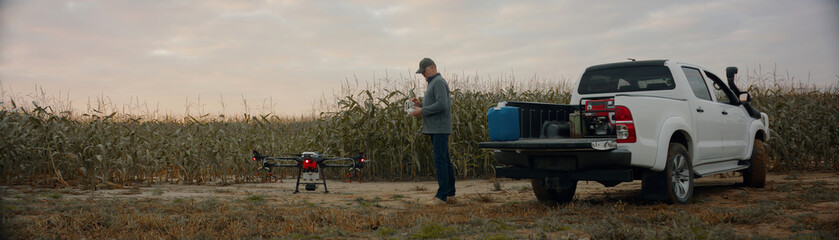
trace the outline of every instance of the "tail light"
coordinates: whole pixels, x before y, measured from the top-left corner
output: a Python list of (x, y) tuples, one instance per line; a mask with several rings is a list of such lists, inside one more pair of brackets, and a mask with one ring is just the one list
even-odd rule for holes
[(253, 161), (257, 161), (257, 158), (255, 157), (253, 157)]
[(365, 162), (365, 160), (366, 159), (362, 158), (361, 157), (360, 162), (364, 163), (362, 162)]
[(632, 115), (630, 111), (627, 107), (623, 106), (616, 106), (614, 116), (617, 139), (617, 143), (635, 143), (637, 140), (635, 128), (633, 119)]
[(317, 163), (314, 161), (310, 159), (304, 159), (302, 163), (302, 166), (304, 169), (313, 170), (317, 168)]

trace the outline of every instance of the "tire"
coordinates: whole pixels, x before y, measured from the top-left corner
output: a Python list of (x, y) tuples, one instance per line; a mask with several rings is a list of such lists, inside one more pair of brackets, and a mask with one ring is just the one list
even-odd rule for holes
[(532, 179), (531, 183), (534, 193), (539, 201), (548, 204), (554, 204), (558, 203), (562, 204), (570, 202), (573, 198), (577, 184), (577, 180), (569, 181), (569, 187), (561, 189), (551, 189), (547, 188), (546, 179)]
[(686, 148), (681, 143), (670, 143), (668, 150), (666, 166), (665, 168), (667, 201), (670, 203), (675, 203), (684, 204), (689, 202), (693, 193), (693, 177), (692, 162)]
[(751, 166), (746, 170), (742, 173), (743, 177), (744, 183), (747, 187), (759, 188), (763, 188), (765, 186), (765, 182), (767, 171), (768, 158), (763, 141), (759, 139), (754, 139), (754, 145), (750, 160)]

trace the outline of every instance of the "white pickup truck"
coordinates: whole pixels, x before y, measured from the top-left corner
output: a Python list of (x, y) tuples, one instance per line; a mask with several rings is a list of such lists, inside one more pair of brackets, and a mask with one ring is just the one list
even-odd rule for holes
[[(767, 157), (763, 143), (769, 138), (768, 116), (749, 106), (750, 94), (740, 91), (733, 82), (737, 67), (726, 68), (728, 84), (714, 74), (700, 66), (671, 60), (651, 60), (622, 62), (591, 66), (581, 76), (568, 105), (545, 103), (503, 102), (490, 109), (489, 129), (491, 142), (479, 142), (479, 147), (492, 150), (496, 159), (502, 166), (496, 166), (496, 178), (532, 179), (533, 192), (540, 201), (558, 203), (571, 202), (578, 181), (597, 181), (608, 187), (635, 180), (642, 180), (642, 195), (647, 199), (678, 203), (688, 203), (693, 193), (693, 178), (728, 172), (741, 172), (746, 186), (763, 188), (767, 167)], [(493, 130), (512, 130), (518, 134), (511, 139), (493, 140)], [(493, 119), (492, 111), (514, 108), (512, 119)], [(510, 126), (509, 122), (518, 122), (518, 126)]]

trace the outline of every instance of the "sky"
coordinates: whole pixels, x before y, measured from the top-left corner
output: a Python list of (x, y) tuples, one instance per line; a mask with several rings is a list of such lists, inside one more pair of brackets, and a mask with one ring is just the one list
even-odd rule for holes
[(32, 95), (38, 89), (71, 101), (73, 109), (84, 112), (90, 100), (104, 97), (117, 106), (144, 103), (165, 112), (183, 113), (200, 98), (201, 112), (243, 113), (244, 99), (252, 106), (271, 100), (275, 113), (294, 116), (309, 113), (321, 98), (330, 96), (348, 79), (371, 81), (388, 74), (391, 78), (420, 82), (421, 78), (413, 73), (422, 57), (431, 57), (445, 76), (464, 73), (492, 77), (506, 74), (525, 79), (535, 76), (553, 79), (574, 79), (590, 65), (638, 59), (675, 59), (701, 65), (723, 76), (726, 66), (738, 66), (742, 73), (760, 68), (765, 72), (774, 69), (810, 84), (828, 86), (839, 84), (839, 0), (782, 1), (778, 0), (636, 1), (478, 1), (425, 0), (419, 1), (365, 0), (361, 1), (218, 1), (214, 0), (152, 1), (48, 1), (0, 0), (0, 79), (5, 95)]

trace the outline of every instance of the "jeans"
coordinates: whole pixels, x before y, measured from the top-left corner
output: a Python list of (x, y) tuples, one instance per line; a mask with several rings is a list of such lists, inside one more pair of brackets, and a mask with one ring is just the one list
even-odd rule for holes
[(436, 170), (437, 179), (439, 188), (435, 196), (441, 200), (446, 201), (448, 196), (455, 196), (455, 178), (453, 165), (450, 158), (448, 142), (449, 138), (449, 134), (431, 134), (430, 136), (433, 148), (433, 159)]

